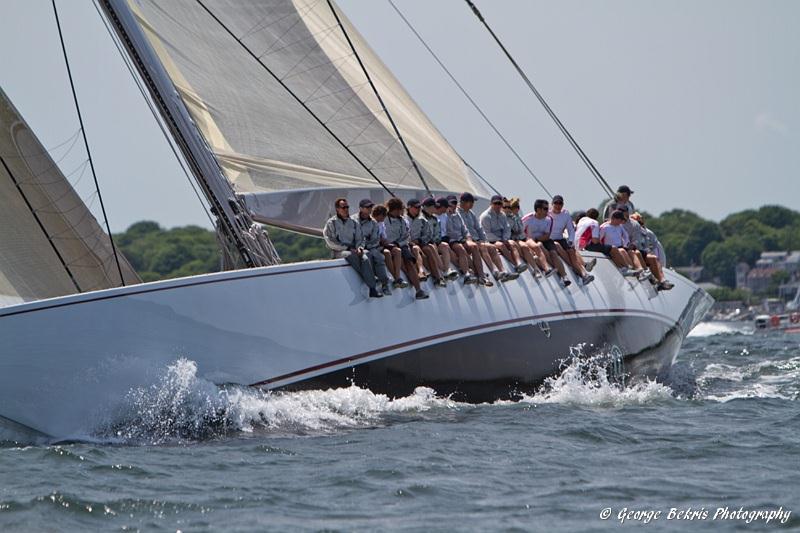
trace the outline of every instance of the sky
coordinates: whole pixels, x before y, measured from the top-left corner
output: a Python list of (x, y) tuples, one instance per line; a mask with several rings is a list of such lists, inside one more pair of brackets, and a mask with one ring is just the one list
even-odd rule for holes
[[(716, 221), (735, 211), (772, 203), (800, 210), (800, 4), (792, 0), (659, 0), (475, 0), (483, 15), (611, 185), (629, 184), (637, 207), (655, 214), (674, 208), (689, 209)], [(86, 130), (113, 232), (142, 219), (156, 220), (166, 227), (188, 224), (209, 225), (208, 219), (122, 62), (90, 0), (57, 0)], [(603, 195), (599, 187), (463, 0), (394, 0), (398, 6), (551, 191), (565, 195), (567, 209), (575, 210), (598, 204)], [(457, 151), (505, 195), (520, 196), (527, 205), (544, 193), (448, 79), (385, 0), (338, 0), (339, 5)], [(55, 147), (74, 136), (78, 127), (50, 0), (0, 0), (0, 83), (46, 147)], [(54, 157), (85, 199), (94, 189), (90, 176), (79, 172), (86, 156), (80, 144), (67, 151), (69, 144), (53, 150)]]

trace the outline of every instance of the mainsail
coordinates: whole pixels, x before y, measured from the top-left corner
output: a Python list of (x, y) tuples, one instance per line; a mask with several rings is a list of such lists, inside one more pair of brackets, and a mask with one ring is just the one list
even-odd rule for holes
[[(121, 282), (110, 240), (75, 190), (2, 90), (0, 88), (0, 306), (58, 296), (119, 286)], [(121, 271), (126, 285), (142, 282), (118, 250)]]
[[(153, 0), (126, 0), (136, 20), (218, 163), (256, 220), (302, 231), (317, 232), (330, 212), (333, 198), (342, 195), (354, 200), (367, 195), (378, 201), (389, 196), (378, 181), (400, 197), (422, 196), (426, 184), (433, 193), (468, 191), (486, 197), (487, 191), (337, 7), (325, 0), (175, 0), (166, 3)], [(363, 71), (368, 71), (420, 170), (422, 180), (402, 146)]]

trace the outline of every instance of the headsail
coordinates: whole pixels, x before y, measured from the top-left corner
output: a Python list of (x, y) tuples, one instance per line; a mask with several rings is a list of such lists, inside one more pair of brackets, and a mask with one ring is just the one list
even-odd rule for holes
[(429, 187), (436, 192), (468, 190), (485, 197), (487, 192), (339, 9), (340, 27), (327, 0), (179, 0), (168, 2), (149, 0), (127, 0), (139, 24), (226, 175), (258, 220), (304, 231), (318, 231), (336, 196), (372, 196), (376, 201), (387, 196), (374, 175), (400, 196), (420, 195), (425, 189), (393, 130), (346, 39), (346, 31), (406, 141)]
[[(108, 235), (102, 229), (92, 214), (2, 90), (0, 88), (0, 306), (75, 293), (121, 286), (119, 275)], [(142, 282), (129, 264), (120, 254), (120, 266), (126, 285)]]

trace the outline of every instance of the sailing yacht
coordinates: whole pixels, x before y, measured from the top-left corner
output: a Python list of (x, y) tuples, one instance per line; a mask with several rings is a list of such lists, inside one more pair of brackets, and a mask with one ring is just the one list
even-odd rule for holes
[(395, 291), (391, 297), (371, 300), (357, 274), (342, 259), (281, 265), (262, 223), (318, 236), (335, 198), (385, 200), (470, 191), (485, 202), (490, 192), (424, 114), (334, 3), (321, 0), (174, 0), (100, 0), (104, 20), (153, 111), (215, 215), (227, 271), (143, 284), (5, 96), (0, 101), (0, 228), (0, 426), (13, 434), (59, 439), (86, 437), (112, 408), (123, 403), (129, 390), (155, 382), (166, 366), (183, 356), (196, 362), (199, 377), (218, 384), (285, 390), (356, 385), (394, 396), (406, 395), (422, 385), (467, 401), (488, 401), (531, 390), (556, 371), (573, 346), (615, 354), (612, 367), (625, 375), (654, 377), (667, 373), (685, 336), (703, 316), (713, 301), (704, 291), (672, 270), (666, 274), (676, 287), (668, 293), (622, 275), (608, 259), (596, 253), (595, 283), (563, 288), (557, 280), (528, 275), (489, 288), (452, 283), (446, 288), (430, 288), (431, 299), (418, 303), (410, 291)]

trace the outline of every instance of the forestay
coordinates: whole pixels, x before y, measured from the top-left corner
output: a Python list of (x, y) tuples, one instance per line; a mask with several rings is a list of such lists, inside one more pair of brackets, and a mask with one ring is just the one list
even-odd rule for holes
[(402, 134), (429, 187), (436, 192), (469, 190), (480, 196), (488, 196), (485, 189), (338, 8), (334, 6), (345, 30), (340, 27), (327, 0), (182, 0), (159, 2), (152, 0), (129, 0), (129, 5), (200, 130), (238, 194), (242, 194), (257, 220), (303, 231), (318, 231), (329, 212), (332, 199), (339, 195), (352, 196), (352, 202), (365, 195), (379, 200), (389, 196), (375, 178), (401, 197), (420, 196), (425, 190), (345, 37), (346, 31)]
[[(110, 241), (85, 204), (2, 90), (0, 88), (0, 306), (58, 296), (120, 286), (120, 279)], [(125, 284), (139, 283), (140, 279), (119, 252)]]

